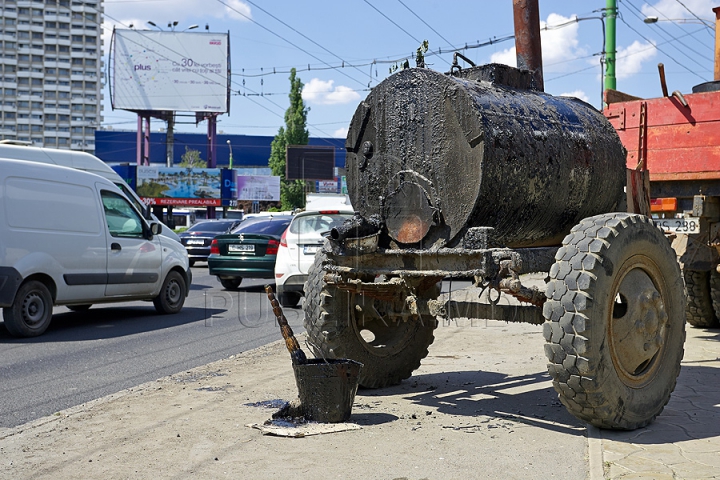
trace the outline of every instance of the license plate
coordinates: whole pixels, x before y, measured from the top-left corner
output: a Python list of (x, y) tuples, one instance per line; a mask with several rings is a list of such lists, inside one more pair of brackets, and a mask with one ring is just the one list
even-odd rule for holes
[(255, 246), (253, 245), (241, 244), (238, 245), (234, 244), (230, 244), (228, 247), (228, 251), (231, 252), (254, 252), (255, 250)]
[(190, 239), (187, 241), (187, 245), (202, 245), (204, 244), (204, 240), (200, 239)]
[(698, 234), (700, 231), (700, 219), (697, 217), (683, 217), (685, 218), (662, 219), (653, 219), (656, 225), (666, 232), (685, 234)]
[(303, 253), (307, 255), (314, 255), (318, 251), (319, 247), (318, 245), (305, 245), (303, 248)]

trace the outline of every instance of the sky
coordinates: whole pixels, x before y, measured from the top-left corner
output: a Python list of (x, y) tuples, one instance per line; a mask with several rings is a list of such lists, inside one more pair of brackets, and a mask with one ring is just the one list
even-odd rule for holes
[[(503, 63), (515, 66), (512, 1), (508, 0), (272, 0), (105, 0), (104, 45), (109, 48), (112, 29), (133, 27), (137, 30), (159, 30), (146, 22), (153, 21), (161, 30), (172, 30), (166, 26), (177, 20), (176, 32), (198, 24), (198, 31), (229, 33), (231, 54), (231, 111), (218, 117), (218, 133), (274, 136), (284, 124), (284, 114), (289, 105), (290, 69), (294, 67), (304, 85), (303, 98), (308, 109), (308, 127), (311, 137), (344, 137), (355, 109), (372, 88), (389, 76), (391, 68), (408, 59), (413, 67), (415, 50), (427, 39), (426, 67), (447, 73), (456, 50), (476, 64)], [(664, 63), (668, 89), (690, 94), (694, 85), (713, 80), (714, 14), (711, 7), (720, 5), (720, 0), (617, 0), (619, 13), (617, 21), (617, 90), (648, 99), (662, 95), (657, 64)], [(606, 0), (539, 0), (542, 45), (545, 91), (553, 95), (572, 95), (600, 108), (602, 87), (601, 64), (603, 45), (602, 15)], [(120, 130), (136, 130), (137, 118), (132, 112), (112, 109), (107, 85), (103, 102), (104, 127)], [(195, 124), (192, 113), (179, 112), (175, 131), (206, 133), (207, 123)], [(152, 132), (165, 128), (164, 121), (152, 120)], [(649, 24), (642, 20), (651, 15), (659, 21)]]

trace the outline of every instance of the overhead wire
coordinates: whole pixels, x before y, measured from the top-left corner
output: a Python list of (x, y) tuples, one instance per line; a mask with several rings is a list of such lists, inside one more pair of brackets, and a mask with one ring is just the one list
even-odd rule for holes
[[(397, 1), (404, 7), (413, 15), (425, 25), (439, 37), (454, 49), (453, 44), (438, 32), (421, 17), (413, 10), (406, 5), (402, 0)], [(445, 60), (448, 64), (447, 60)]]
[[(277, 17), (261, 7), (251, 0), (245, 0), (250, 4), (254, 6), (274, 19), (304, 38), (325, 51), (336, 58), (341, 61), (345, 64), (346, 62), (344, 59), (329, 50), (320, 44)], [(365, 75), (366, 73), (356, 67), (352, 67), (358, 70), (361, 74)], [(370, 77), (370, 81), (372, 81), (372, 75), (367, 75)]]
[(621, 14), (616, 17), (619, 18), (625, 25), (639, 36), (644, 39), (649, 43), (656, 46), (655, 47), (659, 51), (665, 55), (671, 60), (692, 74), (702, 79), (704, 78), (696, 72), (685, 65), (679, 61), (662, 49), (658, 48), (657, 43), (648, 38), (641, 33), (626, 21)]
[[(328, 66), (330, 66), (329, 64), (315, 55), (268, 28), (258, 22), (227, 3), (223, 0), (215, 0), (219, 3), (223, 5), (264, 30), (298, 49), (307, 55)], [(360, 83), (364, 86), (364, 83), (342, 71), (340, 71), (341, 74), (353, 81)]]
[(697, 19), (699, 20), (710, 29), (705, 20), (704, 20), (686, 6), (682, 1), (678, 0), (675, 0), (683, 7), (692, 15)]
[[(712, 58), (708, 57), (694, 49), (690, 46), (672, 34), (660, 25), (656, 25), (657, 28), (666, 35), (670, 37), (678, 43), (679, 43), (688, 50), (705, 59), (712, 62)], [(626, 0), (621, 2), (635, 10), (629, 12), (641, 21), (645, 18), (640, 9), (639, 9), (628, 0)], [(671, 43), (671, 46), (689, 58), (692, 61), (702, 67), (706, 67), (706, 65), (701, 63), (693, 58), (687, 55), (687, 53), (678, 47), (675, 43)]]

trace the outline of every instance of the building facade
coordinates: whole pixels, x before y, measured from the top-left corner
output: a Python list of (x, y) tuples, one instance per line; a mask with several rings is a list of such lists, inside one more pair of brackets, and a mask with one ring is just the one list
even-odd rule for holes
[(94, 153), (95, 131), (102, 124), (102, 38), (103, 0), (1, 0), (2, 14), (0, 18), (0, 140), (12, 140), (31, 143), (35, 146), (71, 149)]

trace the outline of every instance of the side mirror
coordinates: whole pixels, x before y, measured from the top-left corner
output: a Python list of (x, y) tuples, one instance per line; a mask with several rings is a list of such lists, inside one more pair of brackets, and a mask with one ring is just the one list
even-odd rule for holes
[(161, 234), (162, 230), (162, 224), (161, 224), (157, 222), (152, 222), (150, 225), (150, 230), (153, 236)]

